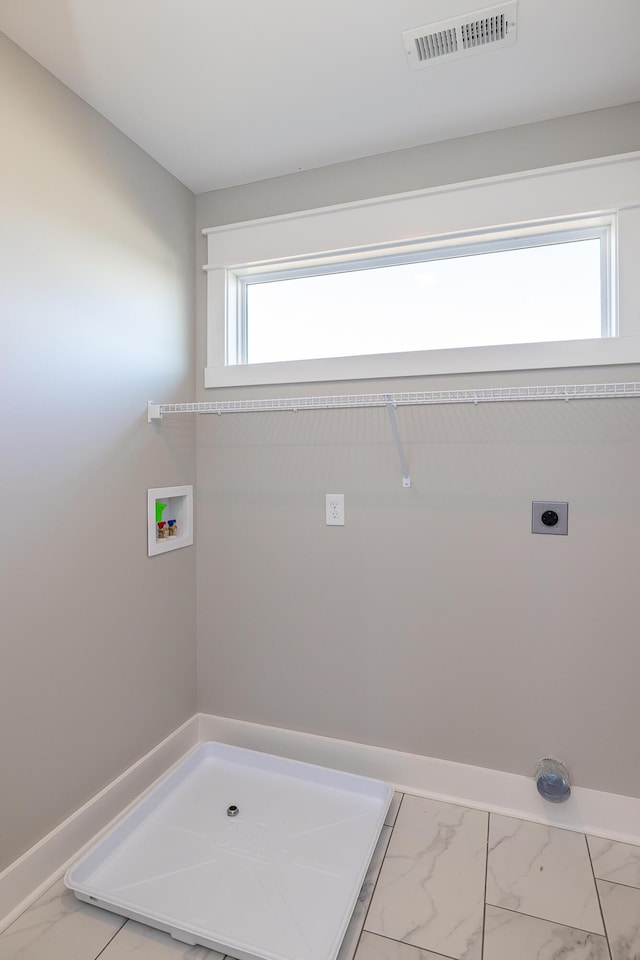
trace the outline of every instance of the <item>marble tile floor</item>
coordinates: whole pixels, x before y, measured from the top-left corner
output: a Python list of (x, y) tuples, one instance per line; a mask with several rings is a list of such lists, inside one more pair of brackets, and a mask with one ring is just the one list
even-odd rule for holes
[[(640, 848), (434, 800), (396, 793), (337, 960), (640, 960)], [(0, 936), (0, 960), (223, 960), (222, 955), (201, 947), (188, 947), (162, 933), (78, 901), (59, 881)]]

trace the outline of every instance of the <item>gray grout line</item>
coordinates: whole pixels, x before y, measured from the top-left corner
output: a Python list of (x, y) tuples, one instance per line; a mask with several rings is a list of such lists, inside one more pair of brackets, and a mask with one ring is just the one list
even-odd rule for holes
[(587, 836), (583, 834), (593, 878), (600, 915), (601, 917), (610, 960), (613, 956), (610, 943), (606, 924), (602, 908), (598, 886), (588, 841)]
[(606, 935), (600, 934), (590, 930), (586, 930), (582, 927), (578, 927), (555, 920), (549, 920), (548, 918), (526, 913), (502, 906), (487, 903), (497, 909), (502, 910), (524, 917), (528, 917), (543, 922), (588, 934), (588, 935), (601, 938), (607, 940)]
[[(404, 941), (399, 941), (387, 936), (369, 931), (365, 931), (371, 936), (394, 943), (400, 944), (411, 950), (421, 953), (428, 949), (411, 944)], [(444, 960), (457, 960), (448, 955), (444, 955), (432, 950), (428, 950), (429, 953)]]
[[(358, 952), (363, 935), (365, 931), (364, 926), (364, 920), (366, 920), (366, 913), (364, 918), (362, 927), (361, 927), (355, 947), (352, 960), (355, 960)], [(367, 912), (368, 914), (368, 909)]]
[(483, 916), (482, 925), (481, 948), (481, 960), (483, 960), (484, 956), (485, 939), (487, 895), (488, 871), (489, 840), (490, 834), (491, 813), (487, 813), (487, 820), (486, 850), (485, 861), (485, 872), (483, 898)]
[(628, 889), (640, 890), (640, 887), (632, 884), (627, 883), (623, 883), (619, 881), (615, 880), (611, 880), (607, 878), (601, 877), (595, 877), (595, 880), (598, 881), (608, 883), (617, 886), (624, 887)]
[(398, 791), (400, 794), (400, 800), (392, 826), (392, 830), (394, 829), (398, 819), (406, 794), (403, 792)]
[(118, 929), (103, 947), (95, 957), (94, 960), (98, 960), (98, 959), (121, 932), (129, 921), (128, 922), (128, 918), (124, 918), (124, 921)]

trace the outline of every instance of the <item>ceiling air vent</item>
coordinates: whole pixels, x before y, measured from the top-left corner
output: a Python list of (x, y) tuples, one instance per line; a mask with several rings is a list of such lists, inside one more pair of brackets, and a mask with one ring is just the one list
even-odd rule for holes
[(457, 58), (486, 50), (512, 45), (516, 42), (517, 8), (517, 0), (511, 1), (459, 17), (403, 32), (405, 48), (411, 67), (417, 69), (436, 63)]

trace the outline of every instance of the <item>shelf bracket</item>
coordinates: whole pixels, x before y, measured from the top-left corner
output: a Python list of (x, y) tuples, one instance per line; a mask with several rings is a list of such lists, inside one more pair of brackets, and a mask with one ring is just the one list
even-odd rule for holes
[(162, 408), (162, 404), (159, 404), (152, 401), (148, 401), (147, 409), (148, 415), (148, 423), (157, 422), (163, 418)]
[(395, 412), (394, 405), (389, 395), (386, 396), (386, 407), (390, 422), (393, 436), (400, 461), (403, 476), (402, 483), (404, 488), (411, 488), (411, 481), (399, 433)]

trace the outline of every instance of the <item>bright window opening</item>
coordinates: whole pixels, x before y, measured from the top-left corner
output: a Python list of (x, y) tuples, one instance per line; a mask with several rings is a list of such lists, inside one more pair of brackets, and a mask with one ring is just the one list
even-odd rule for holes
[(228, 363), (260, 363), (433, 350), (461, 347), (593, 339), (614, 335), (609, 307), (608, 228), (599, 227), (488, 242), (479, 241), (450, 248), (395, 254), (392, 250), (363, 261), (314, 264), (252, 273), (250, 269), (239, 276), (235, 356), (228, 355)]

